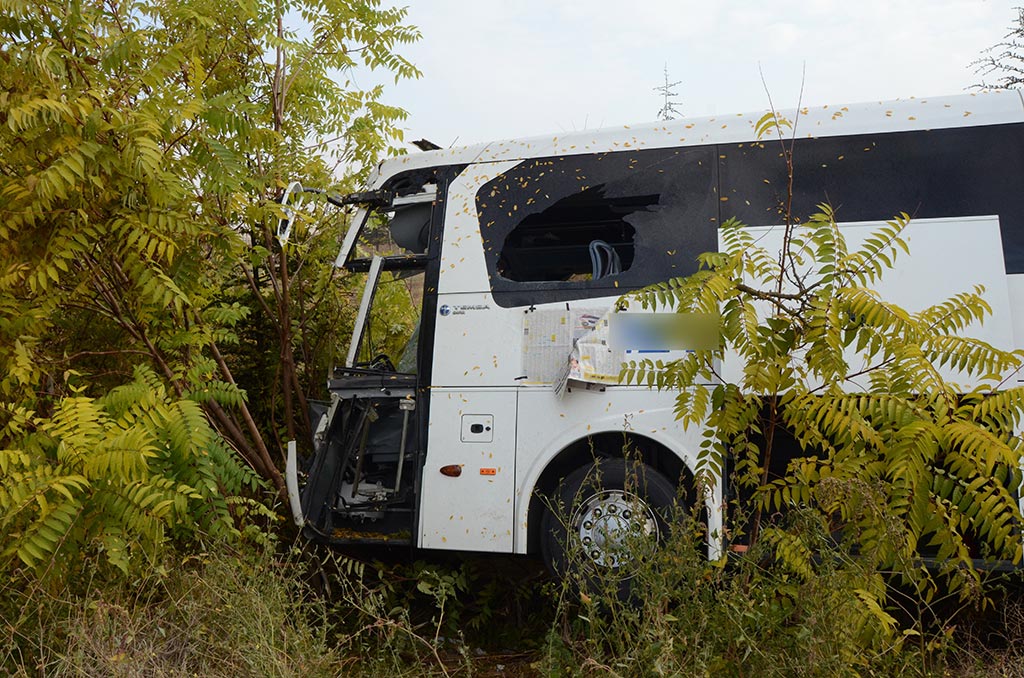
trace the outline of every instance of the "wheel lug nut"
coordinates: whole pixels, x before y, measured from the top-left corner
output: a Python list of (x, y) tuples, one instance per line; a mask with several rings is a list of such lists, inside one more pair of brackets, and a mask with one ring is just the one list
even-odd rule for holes
[(608, 507), (608, 511), (611, 515), (612, 514), (616, 513), (617, 509), (616, 505), (612, 505)]
[(582, 541), (583, 541), (583, 544), (589, 546), (592, 542), (591, 538), (589, 537), (584, 537)]
[(623, 517), (627, 520), (631, 518), (631, 513), (628, 509), (623, 511)]
[(591, 551), (591, 555), (592, 559), (597, 560), (600, 558), (601, 554), (599, 550), (595, 549)]
[(593, 528), (593, 524), (592, 522), (588, 520), (589, 521), (584, 521), (583, 525), (584, 529), (589, 530)]
[(596, 508), (595, 510), (594, 508), (593, 514), (595, 517), (599, 517), (603, 514), (600, 508)]

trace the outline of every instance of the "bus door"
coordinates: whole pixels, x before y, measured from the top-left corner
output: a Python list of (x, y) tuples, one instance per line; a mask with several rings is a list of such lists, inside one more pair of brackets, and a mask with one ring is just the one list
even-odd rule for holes
[[(367, 274), (345, 363), (334, 368), (328, 379), (329, 406), (316, 428), (313, 457), (308, 467), (308, 480), (301, 492), (296, 489), (301, 507), (297, 514), (308, 537), (323, 543), (411, 543), (423, 441), (421, 417), (426, 410), (420, 380), (420, 324), (428, 262), (426, 252), (434, 190), (402, 198), (391, 198), (374, 212), (362, 210), (347, 237), (340, 259), (348, 269)], [(399, 254), (387, 249), (389, 240), (399, 243)], [(351, 258), (351, 253), (370, 255)], [(352, 233), (365, 236), (358, 241)]]

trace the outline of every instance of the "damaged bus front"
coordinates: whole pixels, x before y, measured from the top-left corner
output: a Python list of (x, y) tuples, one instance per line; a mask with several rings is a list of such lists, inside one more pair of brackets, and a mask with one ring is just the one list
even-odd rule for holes
[[(335, 265), (367, 275), (344, 365), (334, 368), (327, 382), (330, 401), (315, 408), (314, 453), (304, 466), (309, 480), (300, 491), (298, 480), (299, 465), (295, 441), (289, 442), (287, 476), (292, 513), (308, 538), (326, 544), (367, 543), (410, 543), (415, 521), (418, 470), (422, 461), (426, 405), (427, 366), (419, 363), (425, 283), (431, 260), (432, 225), (438, 186), (433, 171), (402, 174), (385, 182), (376, 190), (328, 200), (337, 206), (357, 206)], [(396, 297), (401, 297), (402, 319), (387, 317)], [(388, 345), (396, 352), (389, 356)]]

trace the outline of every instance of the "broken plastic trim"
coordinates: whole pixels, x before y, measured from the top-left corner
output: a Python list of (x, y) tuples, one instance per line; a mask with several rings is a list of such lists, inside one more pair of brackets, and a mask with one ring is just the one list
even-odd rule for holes
[(339, 252), (334, 263), (335, 268), (343, 268), (355, 244), (357, 238), (370, 214), (369, 208), (365, 207), (358, 208), (353, 217)]
[(374, 255), (371, 261), (368, 278), (366, 283), (354, 326), (345, 366), (349, 368), (353, 367), (359, 350), (368, 316), (371, 303), (376, 290), (384, 258), (378, 255)]
[(289, 204), (289, 200), (293, 192), (304, 192), (301, 183), (294, 181), (289, 184), (280, 201), (285, 216), (279, 219), (276, 237), (283, 243), (287, 242), (290, 236), (293, 218), (301, 203), (301, 198), (298, 204), (294, 208)]
[(298, 485), (297, 468), (297, 457), (296, 442), (293, 440), (288, 442), (287, 448), (286, 469), (286, 484), (290, 507), (295, 524), (300, 528), (304, 526), (305, 520), (302, 510)]

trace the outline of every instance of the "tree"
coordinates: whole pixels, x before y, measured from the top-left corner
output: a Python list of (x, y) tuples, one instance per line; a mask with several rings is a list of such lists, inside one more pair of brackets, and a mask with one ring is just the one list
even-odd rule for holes
[(0, 566), (13, 574), (17, 560), (42, 580), (59, 582), (79, 572), (88, 555), (97, 553), (103, 556), (95, 565), (96, 570), (115, 569), (126, 575), (158, 557), (169, 538), (190, 539), (235, 537), (238, 533), (230, 505), (266, 514), (259, 503), (238, 499), (243, 490), (256, 488), (259, 479), (225, 448), (196, 401), (168, 394), (160, 378), (148, 368), (139, 366), (131, 382), (115, 388), (99, 399), (76, 394), (62, 399), (48, 417), (20, 408), (11, 412), (2, 433), (10, 448), (0, 451), (0, 472), (5, 480), (0, 487)]
[[(266, 134), (234, 134), (225, 142), (248, 172), (244, 189), (248, 199), (242, 213), (225, 214), (226, 222), (241, 220), (250, 257), (238, 266), (249, 291), (239, 299), (262, 316), (253, 323), (272, 332), (276, 343), (262, 370), (247, 371), (245, 382), (251, 388), (269, 388), (268, 396), (256, 408), (265, 420), (260, 429), (281, 447), (282, 438), (308, 438), (311, 431), (306, 400), (316, 390), (339, 348), (337, 340), (350, 318), (333, 261), (346, 223), (343, 215), (321, 213), (318, 221), (303, 220), (301, 211), (294, 218), (292, 238), (285, 242), (274, 231), (282, 212), (271, 208), (291, 179), (299, 176), (306, 185), (335, 185), (334, 171), (340, 167), (348, 173), (340, 187), (352, 191), (381, 154), (401, 152), (390, 144), (403, 136), (396, 124), (405, 118), (405, 111), (381, 103), (382, 85), (364, 92), (339, 85), (338, 74), (348, 76), (357, 65), (390, 71), (397, 78), (418, 77), (419, 72), (392, 49), (419, 38), (415, 29), (402, 25), (405, 10), (379, 8), (380, 0), (330, 1), (305, 3), (294, 8), (279, 1), (264, 7), (271, 30), (257, 35), (257, 48), (229, 69), (261, 90), (248, 114)], [(290, 11), (303, 8), (306, 30), (286, 29)], [(264, 63), (263, 54), (273, 51), (272, 69)]]
[(662, 95), (663, 101), (662, 106), (659, 110), (657, 117), (660, 120), (671, 120), (681, 116), (674, 98), (677, 94), (673, 88), (681, 83), (681, 81), (669, 82), (669, 78), (666, 64), (664, 68), (664, 84), (653, 89)]
[[(1010, 89), (1019, 87), (1024, 81), (1024, 8), (1018, 7), (1016, 20), (1002, 40), (985, 51), (982, 57), (972, 63), (975, 68), (975, 73), (981, 76), (982, 80), (974, 87), (981, 88)], [(990, 76), (996, 76), (994, 82), (985, 79)]]
[[(138, 380), (143, 365), (162, 382), (167, 405), (197, 403), (228, 447), (281, 494), (280, 450), (268, 443), (257, 409), (231, 367), (246, 368), (233, 354), (254, 306), (270, 318), (277, 333), (285, 394), (299, 391), (293, 354), (296, 333), (289, 259), (302, 257), (297, 245), (282, 246), (272, 233), (281, 211), (274, 201), (292, 174), (329, 184), (339, 161), (355, 173), (398, 137), (402, 111), (381, 103), (382, 87), (361, 91), (335, 83), (357, 63), (405, 77), (417, 72), (391, 49), (418, 36), (402, 24), (403, 10), (381, 9), (379, 0), (286, 3), (255, 0), (224, 5), (206, 0), (156, 0), (152, 2), (12, 0), (0, 16), (0, 364), (0, 445), (4, 450), (0, 484), (17, 483), (15, 475), (58, 466), (93, 483), (116, 482), (121, 473), (139, 481), (136, 462), (165, 479), (178, 478), (168, 466), (150, 461), (145, 446), (135, 450), (138, 459), (100, 468), (107, 480), (64, 468), (60, 436), (34, 443), (77, 398), (100, 404), (107, 392)], [(65, 494), (55, 482), (3, 507), (10, 525), (47, 513), (52, 493)], [(82, 453), (97, 453), (124, 427), (103, 425)], [(228, 474), (232, 468), (193, 418), (188, 426)], [(309, 265), (311, 280), (323, 281), (327, 267)], [(301, 297), (302, 313), (310, 313), (317, 300)], [(233, 485), (221, 479), (219, 491), (230, 492)]]
[[(828, 205), (801, 225), (788, 218), (780, 252), (768, 251), (742, 224), (731, 220), (722, 226), (723, 251), (701, 255), (702, 270), (688, 278), (669, 281), (627, 297), (626, 302), (720, 317), (722, 347), (695, 351), (669, 365), (649, 360), (629, 362), (623, 377), (679, 391), (675, 408), (683, 426), (701, 426), (708, 431), (699, 456), (699, 475), (715, 483), (728, 466), (741, 489), (748, 541), (769, 543), (780, 563), (799, 576), (811, 577), (823, 535), (848, 547), (869, 573), (894, 572), (927, 598), (936, 586), (920, 563), (930, 547), (951, 587), (965, 594), (979, 590), (975, 557), (1021, 561), (1020, 511), (1014, 493), (1020, 482), (1021, 439), (1015, 434), (1022, 419), (1024, 388), (1007, 388), (1003, 377), (1021, 368), (1021, 356), (960, 335), (991, 312), (978, 288), (913, 314), (885, 300), (871, 290), (908, 248), (901, 235), (910, 218), (900, 214), (854, 249), (849, 247)], [(781, 478), (769, 476), (770, 461), (784, 433), (794, 437), (807, 456), (792, 460)], [(820, 529), (809, 536), (767, 518), (777, 510), (812, 514)], [(725, 351), (734, 351), (745, 368), (741, 380), (726, 384), (715, 370)], [(934, 366), (954, 366), (977, 387), (966, 392), (943, 379)], [(877, 573), (872, 582), (859, 583), (874, 604), (885, 592)], [(762, 134), (789, 123), (769, 114), (760, 122)], [(850, 351), (864, 358), (866, 369), (849, 364)], [(865, 388), (843, 388), (855, 380)], [(783, 144), (788, 163), (792, 146)]]

